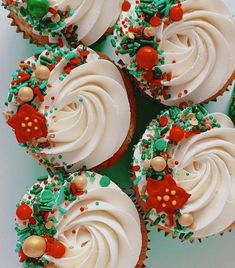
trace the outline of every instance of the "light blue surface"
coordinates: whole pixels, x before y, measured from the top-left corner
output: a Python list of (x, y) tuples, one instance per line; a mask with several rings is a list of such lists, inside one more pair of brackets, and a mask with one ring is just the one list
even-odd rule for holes
[[(45, 174), (45, 170), (40, 167), (16, 145), (15, 137), (6, 125), (1, 115), (0, 120), (1, 131), (0, 134), (0, 176), (0, 256), (1, 261), (0, 267), (5, 268), (20, 268), (17, 256), (14, 252), (15, 242), (15, 234), (13, 224), (15, 213), (15, 204), (25, 192), (26, 187), (31, 186), (38, 174)], [(181, 243), (178, 239), (174, 240), (170, 237), (164, 237), (163, 233), (159, 233), (152, 229), (150, 236), (151, 241), (150, 246), (149, 257), (146, 262), (147, 268), (222, 268), (235, 268), (235, 231), (231, 233), (226, 234), (222, 237), (218, 236), (203, 240), (201, 244), (197, 241), (192, 244), (188, 243)], [(35, 47), (29, 44), (27, 40), (23, 40), (22, 34), (15, 34), (15, 28), (9, 26), (10, 21), (6, 17), (6, 13), (1, 7), (0, 20), (0, 31), (1, 35), (0, 52), (0, 111), (4, 108), (3, 104), (7, 96), (8, 86), (11, 80), (11, 74), (16, 68), (19, 61), (32, 55)], [(209, 108), (212, 111), (219, 111), (226, 112), (230, 93), (227, 93), (215, 103), (210, 103)], [(228, 2), (235, 12), (235, 0), (229, 0)]]

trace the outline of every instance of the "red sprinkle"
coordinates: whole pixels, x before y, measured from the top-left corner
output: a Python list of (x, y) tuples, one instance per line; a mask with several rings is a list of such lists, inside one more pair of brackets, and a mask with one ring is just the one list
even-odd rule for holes
[(132, 171), (135, 172), (140, 170), (140, 166), (136, 165), (132, 167)]
[(165, 116), (160, 116), (159, 120), (159, 124), (163, 127), (165, 127), (168, 123), (168, 118)]

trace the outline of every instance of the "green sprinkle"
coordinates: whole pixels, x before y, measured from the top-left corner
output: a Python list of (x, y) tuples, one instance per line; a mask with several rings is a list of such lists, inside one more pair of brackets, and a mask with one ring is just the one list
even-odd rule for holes
[(54, 198), (53, 193), (52, 191), (48, 189), (49, 190), (44, 190), (41, 195), (40, 197), (40, 201), (43, 203), (47, 203), (53, 200)]
[(167, 141), (163, 139), (159, 139), (155, 141), (154, 146), (155, 150), (162, 152), (163, 151), (167, 148)]
[(63, 215), (66, 215), (67, 211), (65, 208), (59, 208), (59, 212)]
[(101, 187), (108, 187), (110, 185), (111, 181), (107, 176), (102, 176), (100, 180), (100, 182), (99, 182)]
[(63, 201), (64, 192), (65, 188), (63, 185), (60, 189), (59, 194), (57, 201), (57, 205), (61, 205)]

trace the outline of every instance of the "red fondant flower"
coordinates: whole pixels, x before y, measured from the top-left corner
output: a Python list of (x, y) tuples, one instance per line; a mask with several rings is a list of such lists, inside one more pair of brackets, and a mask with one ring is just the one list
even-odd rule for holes
[(176, 210), (177, 210), (183, 207), (183, 206), (187, 201), (191, 195), (186, 192), (185, 190), (178, 186), (177, 185), (172, 176), (172, 175), (169, 174), (165, 175), (165, 176), (163, 180), (158, 180), (148, 179), (147, 184), (146, 190), (148, 194), (148, 198), (146, 204), (149, 209), (152, 208), (156, 209), (157, 214), (158, 213), (165, 212), (169, 217), (170, 219), (171, 224), (172, 222), (172, 218)]
[(8, 123), (15, 131), (16, 138), (19, 143), (28, 142), (32, 140), (33, 138), (37, 138), (46, 137), (47, 135), (46, 118), (41, 114), (34, 108), (27, 104), (25, 104), (21, 106), (19, 110), (16, 114), (9, 118)]

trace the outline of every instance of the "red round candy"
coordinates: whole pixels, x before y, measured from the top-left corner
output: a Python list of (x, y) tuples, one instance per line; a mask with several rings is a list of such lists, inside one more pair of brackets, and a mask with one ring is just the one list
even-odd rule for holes
[(183, 11), (181, 7), (179, 6), (175, 6), (171, 8), (169, 14), (170, 19), (174, 21), (180, 21), (183, 17)]
[(16, 216), (21, 220), (26, 220), (30, 219), (31, 215), (32, 215), (32, 211), (31, 206), (30, 208), (27, 204), (23, 203), (16, 209)]
[(181, 127), (177, 126), (173, 126), (170, 132), (169, 139), (173, 141), (177, 142), (181, 141), (184, 137), (185, 133), (183, 129)]
[(146, 46), (141, 48), (137, 51), (136, 58), (137, 65), (141, 68), (147, 69), (151, 69), (155, 66), (158, 61), (158, 55), (154, 48), (153, 48), (149, 46)]
[(168, 123), (168, 118), (165, 116), (160, 116), (159, 120), (159, 124), (163, 127), (167, 125)]
[(131, 6), (130, 2), (127, 0), (125, 0), (122, 5), (122, 11), (126, 12), (130, 10)]
[(150, 22), (151, 26), (157, 27), (160, 26), (161, 22), (160, 17), (155, 15), (150, 18)]
[(65, 253), (66, 250), (64, 245), (60, 242), (58, 241), (57, 241), (50, 243), (50, 241), (47, 245), (47, 253), (51, 256), (55, 258), (59, 258), (58, 259), (63, 257)]

